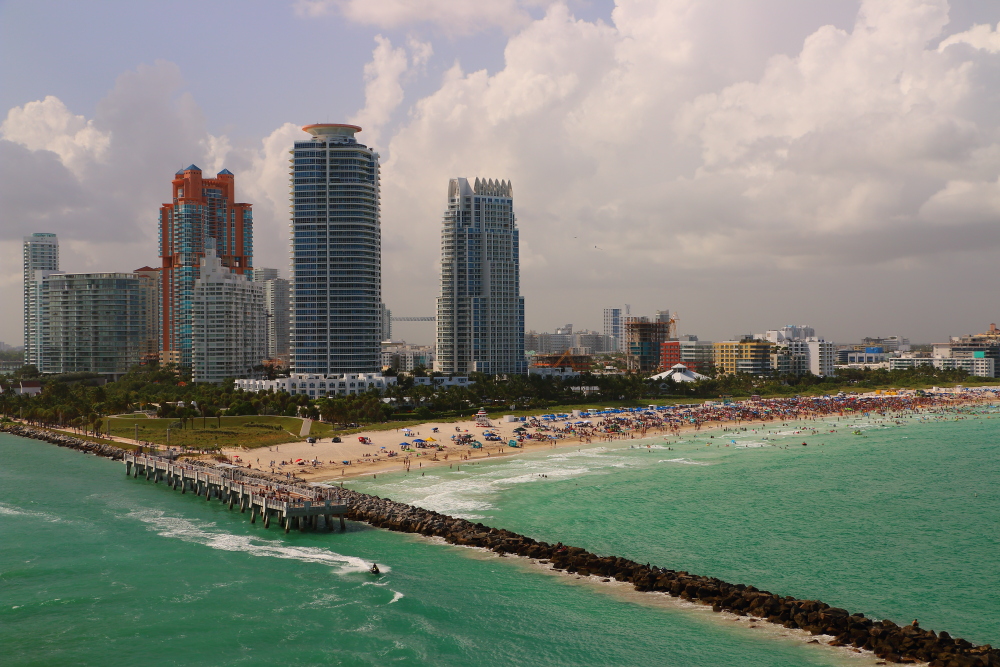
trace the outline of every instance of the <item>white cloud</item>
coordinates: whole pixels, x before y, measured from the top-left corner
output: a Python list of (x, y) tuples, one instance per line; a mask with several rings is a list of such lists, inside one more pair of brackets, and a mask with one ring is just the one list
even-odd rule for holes
[(948, 37), (942, 41), (938, 48), (942, 52), (950, 46), (958, 44), (966, 44), (974, 48), (984, 50), (991, 53), (1000, 53), (1000, 23), (995, 29), (987, 24), (977, 24), (968, 30)]
[(10, 110), (0, 128), (0, 138), (20, 144), (33, 151), (44, 150), (55, 152), (64, 164), (79, 176), (89, 162), (105, 160), (110, 142), (110, 133), (102, 132), (95, 128), (93, 120), (87, 120), (82, 116), (72, 114), (58, 98), (50, 95), (43, 100), (31, 102)]
[[(401, 79), (409, 67), (409, 63), (405, 48), (393, 48), (390, 40), (378, 34), (372, 60), (364, 66), (365, 89), (365, 106), (349, 122), (360, 125), (366, 132), (366, 140), (375, 146), (378, 141), (379, 130), (390, 120), (392, 112), (403, 102), (404, 94)], [(426, 60), (429, 55), (421, 44), (417, 56)]]

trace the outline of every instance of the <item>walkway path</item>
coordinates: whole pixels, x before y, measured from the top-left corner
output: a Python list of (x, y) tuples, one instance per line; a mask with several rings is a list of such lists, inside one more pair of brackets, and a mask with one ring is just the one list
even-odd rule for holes
[(305, 418), (301, 427), (299, 435), (301, 437), (305, 437), (309, 436), (311, 428), (312, 420), (308, 418)]

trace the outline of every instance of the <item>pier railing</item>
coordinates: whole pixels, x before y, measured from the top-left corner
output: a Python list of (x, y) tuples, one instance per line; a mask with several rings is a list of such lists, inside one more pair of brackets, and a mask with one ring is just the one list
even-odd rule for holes
[(251, 510), (251, 523), (255, 523), (258, 515), (262, 517), (265, 527), (269, 527), (272, 518), (276, 518), (287, 533), (293, 526), (303, 530), (332, 530), (334, 516), (338, 517), (341, 529), (346, 527), (344, 517), (349, 509), (334, 488), (305, 488), (264, 480), (241, 473), (235, 468), (216, 470), (190, 463), (179, 463), (170, 459), (144, 454), (124, 454), (122, 461), (126, 467), (126, 474), (136, 478), (142, 475), (148, 480), (158, 483), (163, 480), (173, 489), (186, 493), (190, 491), (209, 500), (214, 498), (227, 503), (232, 510), (238, 503), (241, 513)]

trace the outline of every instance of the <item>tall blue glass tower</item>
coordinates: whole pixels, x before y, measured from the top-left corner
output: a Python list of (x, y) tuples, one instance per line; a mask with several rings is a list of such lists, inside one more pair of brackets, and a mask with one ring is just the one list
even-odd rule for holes
[(342, 124), (317, 124), (303, 127), (313, 138), (295, 143), (292, 151), (291, 184), (292, 203), (290, 265), (291, 282), (290, 349), (291, 370), (296, 373), (339, 374), (378, 371), (380, 367), (381, 305), (380, 169), (378, 153), (354, 139), (360, 127)]
[(437, 301), (437, 351), (435, 370), (450, 374), (477, 372), (494, 375), (527, 373), (527, 366), (524, 354), (524, 300), (520, 293), (519, 262), (519, 233), (513, 208), (512, 188), (509, 182), (477, 179), (471, 185), (467, 178), (456, 178), (449, 181), (448, 206), (443, 218), (440, 296)]

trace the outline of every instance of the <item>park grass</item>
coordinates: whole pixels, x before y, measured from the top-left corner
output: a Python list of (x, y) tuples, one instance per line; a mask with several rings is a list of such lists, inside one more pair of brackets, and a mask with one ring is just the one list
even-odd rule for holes
[[(226, 447), (244, 447), (251, 448), (275, 445), (304, 439), (299, 436), (303, 420), (293, 417), (267, 416), (231, 416), (188, 419), (186, 424), (175, 418), (164, 418), (130, 417), (108, 417), (104, 429), (110, 427), (112, 435), (130, 439), (135, 437), (137, 425), (139, 440), (163, 445), (207, 449)], [(313, 430), (319, 424), (314, 421)]]

